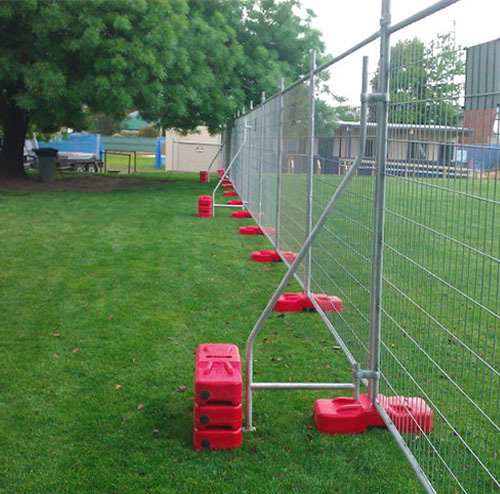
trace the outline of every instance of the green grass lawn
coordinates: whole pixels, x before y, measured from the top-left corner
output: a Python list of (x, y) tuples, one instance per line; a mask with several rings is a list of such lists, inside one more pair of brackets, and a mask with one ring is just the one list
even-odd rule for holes
[[(191, 446), (194, 362), (196, 345), (207, 342), (230, 342), (238, 345), (242, 354), (247, 335), (283, 275), (285, 267), (250, 262), (251, 251), (270, 247), (265, 238), (238, 236), (238, 227), (252, 221), (231, 219), (229, 210), (218, 211), (214, 219), (200, 219), (195, 216), (197, 195), (210, 193), (214, 184), (198, 184), (196, 174), (155, 174), (150, 177), (166, 179), (165, 185), (155, 185), (148, 188), (96, 193), (63, 192), (22, 194), (0, 193), (2, 217), (0, 224), (0, 356), (0, 492), (5, 493), (250, 493), (422, 493), (421, 487), (388, 432), (376, 429), (357, 436), (322, 436), (316, 431), (312, 418), (314, 398), (334, 396), (328, 392), (260, 391), (254, 395), (255, 433), (245, 434), (242, 448), (231, 451), (194, 451)], [(281, 380), (350, 381), (350, 367), (316, 314), (277, 315), (272, 314), (256, 347), (256, 380)]]

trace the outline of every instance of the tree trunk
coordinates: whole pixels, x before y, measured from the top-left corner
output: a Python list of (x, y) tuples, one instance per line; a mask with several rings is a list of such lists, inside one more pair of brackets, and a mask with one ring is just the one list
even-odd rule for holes
[(13, 103), (9, 104), (2, 105), (1, 117), (3, 132), (3, 140), (0, 155), (0, 178), (23, 178), (27, 176), (24, 169), (23, 158), (23, 153), (28, 124), (28, 119), (27, 112), (21, 109)]

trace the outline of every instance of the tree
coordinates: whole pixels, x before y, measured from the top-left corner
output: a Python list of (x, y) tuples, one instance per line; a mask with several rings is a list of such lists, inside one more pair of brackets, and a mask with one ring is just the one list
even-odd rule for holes
[(138, 134), (139, 137), (145, 137), (152, 138), (160, 136), (160, 132), (158, 128), (157, 128), (153, 125), (149, 125), (139, 129)]
[[(457, 125), (459, 107), (458, 100), (463, 84), (462, 80), (465, 73), (465, 65), (462, 53), (455, 45), (454, 34), (449, 33), (439, 36), (427, 45), (417, 38), (397, 42), (391, 49), (390, 89), (391, 107), (389, 113), (389, 122), (393, 123), (439, 125)], [(372, 86), (376, 89), (378, 82), (378, 72), (372, 80)], [(370, 120), (375, 121), (375, 115), (370, 107)]]
[[(339, 121), (359, 121), (360, 118), (359, 109), (349, 105), (341, 104), (335, 106), (331, 105), (320, 99), (316, 99), (315, 104), (315, 137), (330, 137), (334, 135), (334, 131), (339, 127)], [(338, 96), (334, 98), (337, 103), (345, 103), (346, 99)]]
[(89, 120), (88, 129), (91, 132), (108, 136), (119, 133), (122, 128), (122, 120), (101, 114), (89, 116)]
[(321, 33), (310, 26), (315, 14), (309, 8), (306, 12), (306, 18), (302, 19), (297, 12), (301, 5), (300, 0), (286, 0), (279, 2), (275, 0), (247, 0), (242, 2), (244, 11), (242, 16), (243, 22), (235, 27), (239, 42), (244, 46), (245, 52), (244, 66), (240, 67), (241, 75), (246, 94), (246, 100), (260, 101), (260, 91), (264, 90), (268, 94), (275, 94), (280, 77), (284, 77), (287, 84), (291, 83), (310, 71), (310, 51), (314, 49), (317, 53), (317, 61), (320, 65), (327, 57), (324, 44), (321, 39)]
[(186, 4), (181, 1), (159, 0), (88, 0), (84, 2), (41, 0), (24, 0), (15, 2), (0, 2), (0, 120), (4, 138), (0, 156), (0, 173), (4, 176), (22, 176), (24, 172), (22, 165), (22, 153), (25, 136), (29, 123), (43, 132), (53, 132), (63, 125), (79, 129), (85, 126), (87, 112), (102, 113), (115, 118), (122, 118), (125, 109), (139, 106), (153, 105), (166, 73), (165, 68), (177, 41), (177, 34), (185, 21)]
[[(237, 111), (244, 107), (249, 108), (250, 101), (259, 102), (263, 91), (270, 95), (277, 91), (280, 78), (284, 76), (289, 83), (309, 72), (310, 60), (309, 50), (314, 49), (318, 52), (320, 61), (325, 58), (321, 34), (310, 26), (313, 14), (310, 10), (304, 20), (297, 13), (301, 3), (297, 0), (189, 0), (189, 25), (180, 40), (176, 51), (177, 59), (163, 82), (161, 121), (163, 127), (176, 129), (181, 132), (194, 129), (199, 125), (207, 125), (212, 133), (218, 132)], [(143, 114), (144, 118), (154, 120), (159, 116), (149, 111)]]
[(252, 99), (257, 101), (262, 90), (274, 93), (282, 74), (291, 80), (309, 71), (309, 49), (324, 50), (319, 33), (310, 27), (310, 13), (304, 21), (295, 12), (300, 4), (298, 0), (90, 0), (79, 2), (68, 0), (21, 0), (14, 2), (0, 2), (0, 126), (3, 131), (3, 143), (0, 153), (0, 176), (23, 176), (22, 151), (28, 125), (42, 132), (53, 132), (64, 126), (80, 130), (89, 125), (89, 115), (101, 114), (120, 121), (129, 109), (138, 109), (145, 120), (159, 122), (162, 127), (186, 131), (203, 124), (216, 133), (237, 110)]

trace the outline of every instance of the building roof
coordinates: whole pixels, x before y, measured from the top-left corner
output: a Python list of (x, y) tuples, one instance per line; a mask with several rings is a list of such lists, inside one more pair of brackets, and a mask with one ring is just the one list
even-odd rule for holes
[[(389, 129), (399, 129), (422, 130), (426, 130), (446, 132), (452, 131), (457, 132), (470, 133), (472, 130), (464, 127), (453, 126), (433, 125), (413, 124), (393, 123), (389, 123), (388, 126)], [(348, 126), (357, 127), (361, 126), (359, 121), (338, 121), (339, 126), (347, 127)], [(366, 127), (376, 127), (378, 123), (372, 122), (368, 122)]]

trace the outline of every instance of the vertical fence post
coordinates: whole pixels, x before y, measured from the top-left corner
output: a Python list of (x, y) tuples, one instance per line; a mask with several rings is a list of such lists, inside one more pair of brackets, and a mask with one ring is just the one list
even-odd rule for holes
[[(245, 200), (247, 201), (247, 207), (249, 211), (255, 209), (250, 203), (251, 197), (252, 165), (254, 147), (251, 133), (249, 136), (246, 147), (247, 151), (246, 155), (247, 157), (247, 161), (246, 165), (247, 169), (246, 194)], [(252, 115), (254, 104), (252, 99), (249, 105), (249, 113), (250, 123), (252, 120)], [(251, 123), (252, 128), (251, 130), (255, 130)]]
[(258, 225), (261, 226), (262, 220), (262, 206), (263, 170), (264, 148), (264, 142), (265, 110), (265, 103), (266, 95), (264, 90), (261, 95), (261, 132), (259, 164), (259, 178), (258, 201)]
[(279, 252), (280, 236), (280, 217), (281, 179), (283, 155), (283, 141), (284, 119), (284, 106), (283, 102), (284, 78), (282, 77), (280, 81), (278, 101), (279, 101), (279, 106), (278, 113), (279, 111), (278, 134), (278, 147), (277, 152), (278, 156), (277, 163), (276, 198), (276, 225), (275, 248)]
[(378, 90), (379, 95), (386, 95), (379, 99), (377, 108), (376, 167), (375, 185), (372, 263), (370, 291), (370, 320), (369, 343), (369, 359), (368, 366), (371, 371), (375, 372), (377, 377), (371, 378), (369, 382), (368, 393), (372, 402), (376, 401), (378, 395), (379, 383), (378, 377), (380, 358), (381, 319), (382, 287), (383, 254), (385, 209), (385, 172), (387, 152), (387, 138), (389, 99), (390, 44), (390, 0), (382, 0), (380, 55)]
[[(311, 49), (310, 95), (310, 105), (308, 147), (308, 173), (307, 192), (306, 219), (305, 238), (308, 238), (312, 229), (313, 190), (314, 164), (314, 143), (315, 133), (314, 129), (315, 123), (315, 80), (316, 58), (316, 52)], [(312, 251), (312, 246), (310, 246), (307, 253), (305, 261), (305, 277), (304, 279), (305, 291), (309, 296), (310, 292), (311, 281)]]

